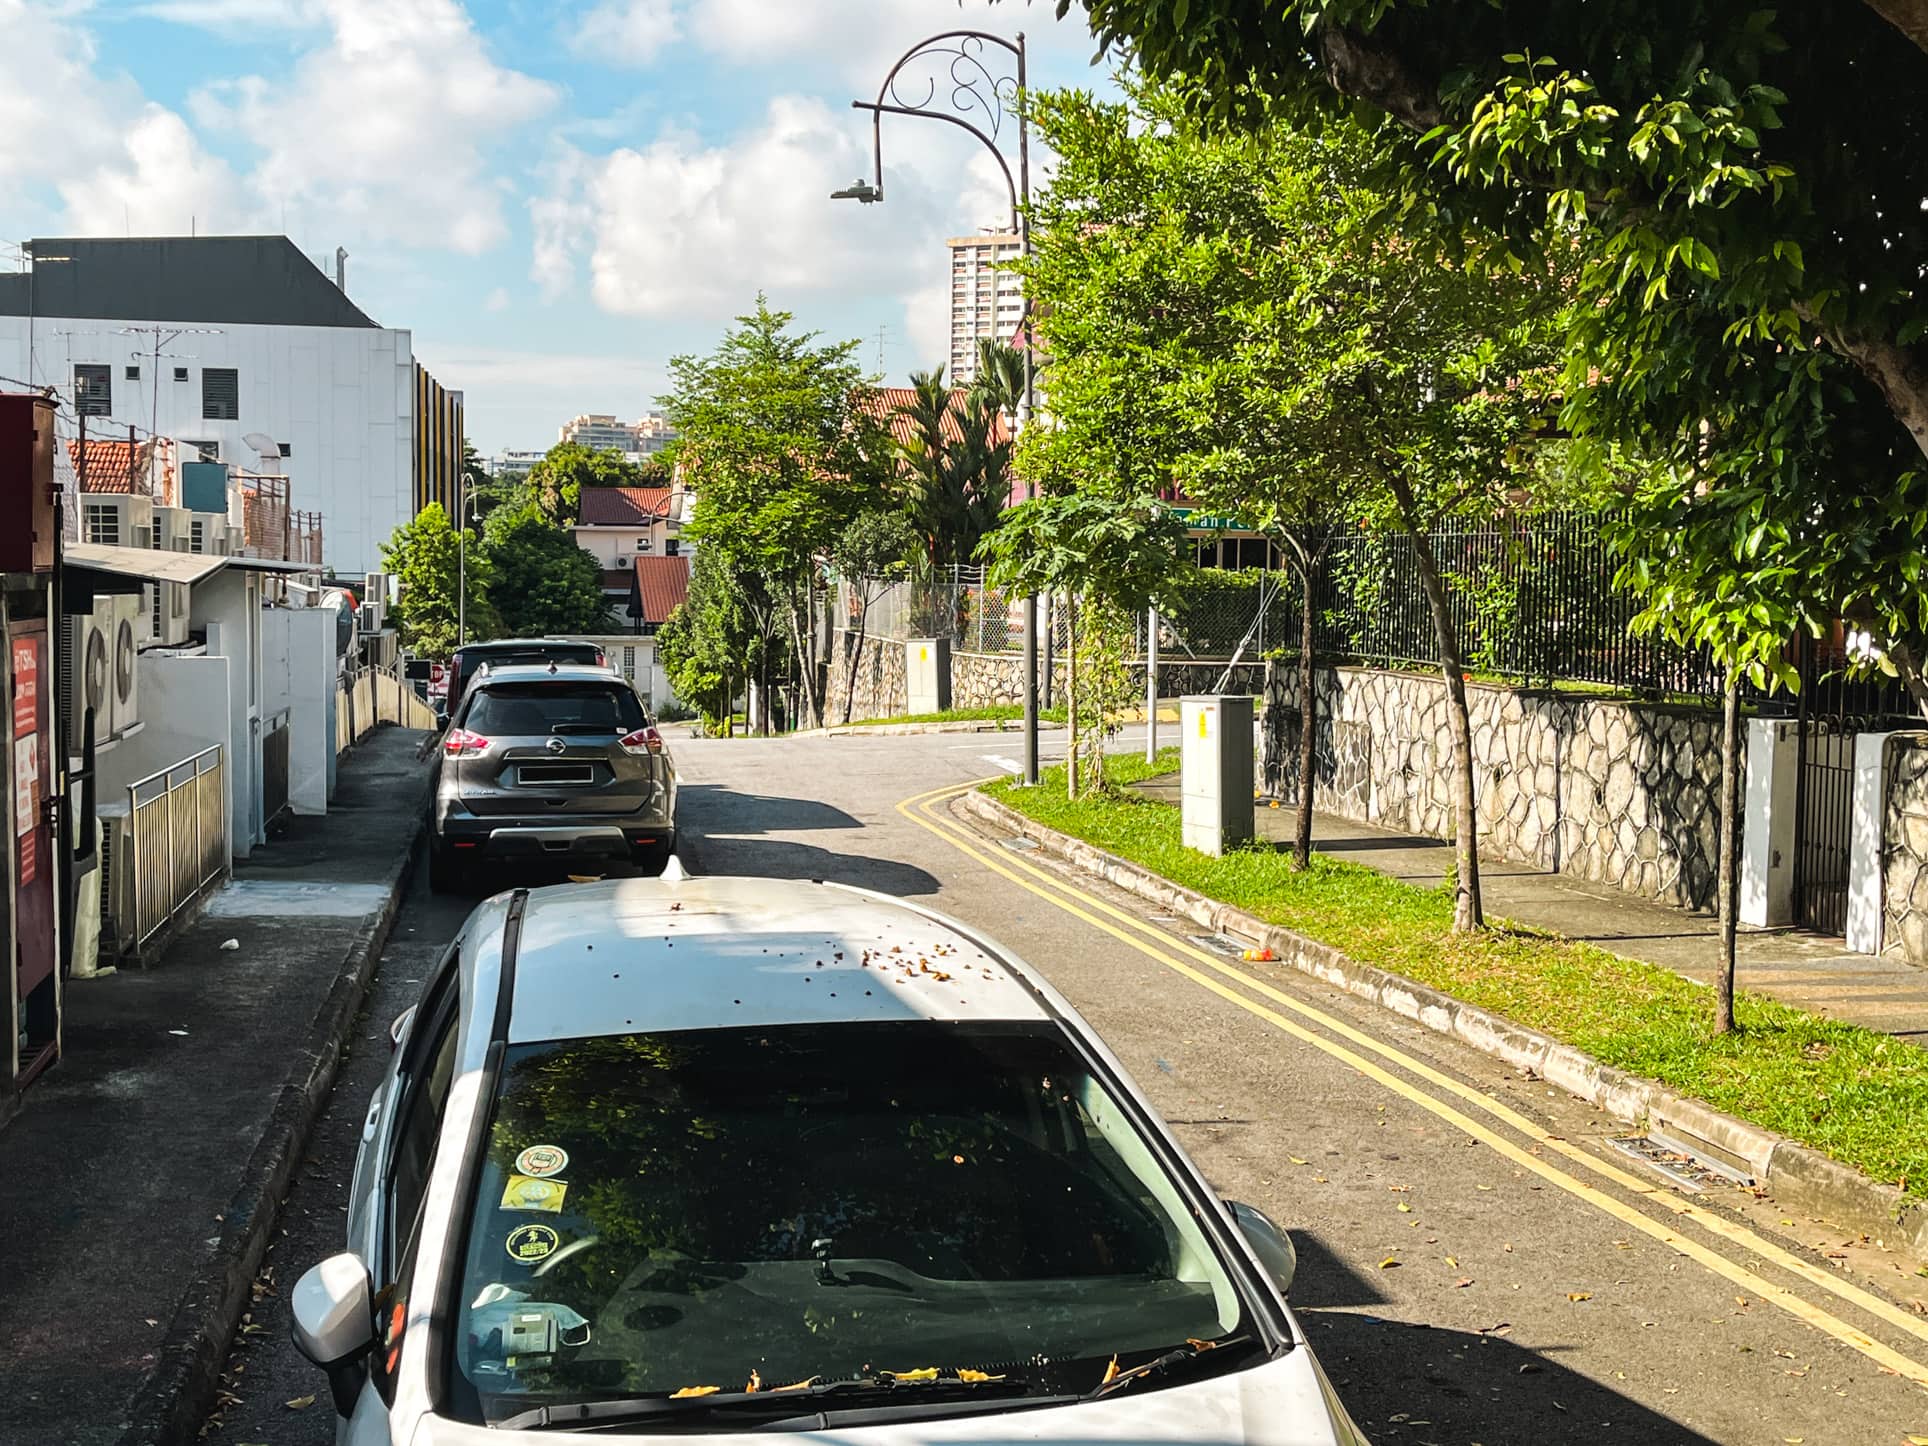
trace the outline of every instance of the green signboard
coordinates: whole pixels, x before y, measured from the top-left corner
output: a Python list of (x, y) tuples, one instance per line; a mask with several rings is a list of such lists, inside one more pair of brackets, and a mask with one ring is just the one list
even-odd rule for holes
[(1170, 508), (1173, 515), (1181, 519), (1189, 529), (1201, 531), (1252, 531), (1248, 525), (1233, 517), (1204, 514), (1189, 508)]

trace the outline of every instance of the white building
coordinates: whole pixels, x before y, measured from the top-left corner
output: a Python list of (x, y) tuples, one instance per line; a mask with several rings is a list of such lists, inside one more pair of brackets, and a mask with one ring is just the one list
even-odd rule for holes
[(285, 236), (35, 239), (32, 270), (0, 277), (0, 373), (56, 386), (86, 417), (90, 435), (127, 437), (129, 427), (179, 439), (184, 452), (252, 470), (270, 449), (292, 481), (292, 506), (323, 514), (328, 567), (349, 574), (379, 569), (379, 545), (431, 499), (452, 505), (462, 437), (460, 393), (446, 391), (414, 361), (410, 331), (382, 327), (362, 311)]
[(1019, 238), (1013, 233), (988, 231), (972, 236), (947, 239), (951, 275), (949, 380), (953, 386), (969, 386), (977, 379), (978, 339), (988, 335), (1012, 343), (1022, 326), (1024, 306), (1020, 276), (997, 268), (999, 263), (1014, 261), (1020, 254)]
[(559, 443), (575, 443), (592, 450), (610, 449), (624, 454), (638, 451), (637, 429), (633, 425), (619, 422), (613, 414), (581, 414), (566, 423), (559, 430)]
[(490, 460), (490, 475), (499, 478), (525, 478), (533, 468), (544, 459), (547, 453), (537, 450), (508, 449), (496, 454)]

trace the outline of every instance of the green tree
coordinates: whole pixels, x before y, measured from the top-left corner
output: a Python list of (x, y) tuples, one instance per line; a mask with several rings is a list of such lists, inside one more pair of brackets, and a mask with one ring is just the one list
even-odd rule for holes
[(837, 541), (830, 557), (836, 572), (856, 603), (854, 642), (849, 644), (846, 659), (846, 692), (842, 710), (842, 722), (850, 722), (858, 666), (862, 658), (870, 607), (883, 590), (908, 576), (910, 560), (919, 552), (920, 539), (902, 512), (887, 507), (867, 510), (854, 517)]
[(580, 514), (580, 494), (584, 487), (638, 485), (638, 471), (616, 449), (592, 449), (575, 442), (561, 442), (551, 448), (529, 473), (527, 484), (544, 516), (565, 526), (573, 523)]
[(1651, 592), (1647, 623), (1710, 645), (1731, 669), (1795, 684), (1784, 650), (1798, 632), (1820, 633), (1841, 617), (1863, 627), (1927, 713), (1928, 595), (1922, 590), (1918, 521), (1928, 507), (1928, 299), (1921, 278), (1928, 247), (1928, 64), (1920, 0), (1762, 7), (1736, 0), (1667, 5), (1654, 0), (1283, 0), (1260, 11), (1240, 0), (1083, 0), (1097, 35), (1126, 44), (1153, 75), (1183, 77), (1200, 110), (1225, 120), (1360, 113), (1377, 119), (1376, 153), (1403, 206), (1436, 207), (1479, 227), (1514, 258), (1577, 237), (1585, 252), (1565, 345), (1565, 424), (1584, 442), (1644, 447), (1661, 461), (1619, 542), (1629, 555), (1628, 581)]
[[(1183, 523), (1159, 499), (1145, 494), (1120, 498), (1095, 489), (1069, 490), (1047, 485), (1045, 495), (1017, 504), (979, 546), (990, 584), (1030, 595), (1048, 591), (1084, 597), (1071, 630), (1067, 658), (1068, 732), (1066, 771), (1068, 797), (1077, 798), (1085, 785), (1104, 788), (1103, 736), (1111, 727), (1111, 716), (1128, 698), (1128, 691), (1115, 686), (1122, 669), (1117, 644), (1119, 625), (1154, 604), (1170, 605), (1189, 563), (1183, 556), (1187, 538)], [(1052, 478), (1055, 433), (1040, 429), (1026, 448), (1026, 472)], [(1084, 643), (1099, 686), (1079, 685), (1079, 643)], [(1081, 700), (1098, 706), (1081, 710)]]
[[(409, 522), (398, 527), (381, 549), (384, 568), (397, 582), (396, 612), (402, 645), (418, 656), (445, 661), (458, 644), (458, 582), (463, 572), (457, 534), (440, 503), (432, 503)], [(490, 572), (489, 559), (472, 534), (467, 549), (467, 627), (471, 637), (491, 637), (498, 629), (488, 595)]]
[[(713, 726), (731, 727), (734, 699), (739, 687), (756, 679), (761, 699), (767, 704), (773, 664), (781, 661), (781, 642), (773, 637), (772, 620), (777, 610), (760, 574), (740, 571), (718, 548), (704, 546), (695, 553), (688, 596), (658, 631), (658, 651), (675, 692), (702, 710)], [(767, 712), (760, 723), (767, 732)]]
[(994, 392), (946, 388), (942, 368), (912, 374), (911, 399), (898, 413), (908, 424), (909, 436), (897, 444), (909, 520), (925, 540), (925, 560), (934, 571), (969, 560), (983, 536), (995, 527), (1009, 497), (1010, 434), (999, 425)]
[[(858, 342), (819, 343), (818, 333), (794, 331), (791, 313), (773, 311), (759, 294), (754, 312), (739, 317), (709, 356), (678, 356), (670, 363), (675, 390), (659, 400), (680, 434), (678, 455), (698, 479), (691, 536), (735, 573), (758, 575), (766, 592), (782, 604), (773, 621), (786, 632), (795, 660), (804, 715), (813, 725), (822, 723), (821, 668), (813, 619), (822, 564), (848, 522), (886, 483), (862, 398), (863, 375), (856, 361)], [(774, 657), (775, 633), (764, 633), (760, 644), (766, 659)], [(745, 575), (738, 590), (752, 592)]]
[(532, 500), (518, 508), (498, 510), (490, 516), (485, 532), (490, 578), (486, 594), (508, 637), (524, 637), (558, 633), (594, 633), (607, 631), (612, 625), (601, 587), (601, 569), (594, 556), (577, 545), (571, 533), (548, 519)]
[(1498, 504), (1546, 405), (1535, 397), (1558, 358), (1555, 324), (1571, 277), (1551, 263), (1493, 270), (1464, 255), (1451, 220), (1416, 209), (1391, 226), (1370, 137), (1338, 121), (1313, 134), (1273, 125), (1248, 138), (1222, 139), (1199, 131), (1164, 93), (1140, 92), (1131, 106), (1099, 105), (1079, 96), (1041, 99), (1038, 122), (1063, 161), (1038, 214), (1028, 293), (1041, 303), (1041, 332), (1053, 358), (1051, 444), (1070, 476), (1152, 493), (1175, 482), (1196, 498), (1265, 527), (1295, 550), (1304, 597), (1316, 563), (1313, 538), (1343, 512), (1369, 528), (1407, 533), (1435, 631), (1452, 735), (1452, 795), (1458, 858), (1456, 927), (1481, 924), (1476, 809), (1462, 647), (1428, 533), (1444, 518)]

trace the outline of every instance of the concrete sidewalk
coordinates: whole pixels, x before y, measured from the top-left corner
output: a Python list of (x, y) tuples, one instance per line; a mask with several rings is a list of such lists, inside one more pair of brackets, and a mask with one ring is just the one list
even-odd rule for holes
[[(1482, 860), (1482, 899), (1486, 916), (1596, 944), (1622, 956), (1654, 963), (1710, 984), (1718, 968), (1719, 926), (1715, 918), (1633, 896), (1603, 885), (1509, 861)], [(1737, 943), (1737, 979), (1741, 988), (1769, 995), (1796, 1007), (1928, 1045), (1928, 971), (1898, 959), (1849, 953), (1842, 939), (1794, 929), (1743, 929)], [(1443, 840), (1408, 835), (1322, 814), (1315, 815), (1314, 848), (1334, 858), (1359, 863), (1420, 886), (1439, 886), (1453, 859), (1453, 847)], [(1289, 845), (1295, 822), (1290, 805), (1273, 808), (1261, 802), (1255, 823), (1262, 837)], [(1180, 800), (1176, 772), (1138, 785), (1142, 792), (1176, 806)]]
[(211, 1388), (288, 1180), (296, 1169), (396, 906), (425, 818), (429, 765), (417, 759), (426, 734), (386, 727), (343, 758), (337, 796), (325, 818), (299, 817), (245, 862), (151, 967), (68, 984), (64, 1060), (28, 1092), (22, 1111), (0, 1135), (0, 1286), (10, 1318), (0, 1356), (0, 1442), (97, 1443), (170, 1439)]

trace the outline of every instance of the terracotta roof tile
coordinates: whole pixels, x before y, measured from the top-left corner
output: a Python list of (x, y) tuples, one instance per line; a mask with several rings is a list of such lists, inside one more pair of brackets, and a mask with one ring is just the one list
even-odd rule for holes
[(84, 490), (91, 493), (131, 494), (148, 495), (149, 449), (147, 445), (132, 445), (127, 440), (90, 439), (85, 443), (86, 463), (84, 470), (81, 464), (81, 443), (76, 439), (69, 439), (67, 446), (77, 477), (84, 476)]
[[(887, 427), (899, 444), (909, 443), (913, 435), (913, 424), (903, 413), (916, 399), (915, 389), (907, 387), (882, 387), (861, 394), (856, 398), (859, 408)], [(962, 439), (961, 417), (967, 393), (964, 389), (951, 389), (940, 432), (946, 441), (959, 443)], [(1002, 441), (1009, 435), (1007, 420), (999, 415), (993, 425), (992, 442)]]
[(667, 487), (597, 487), (585, 486), (580, 493), (578, 525), (627, 527), (667, 518), (671, 505), (671, 489)]
[(666, 556), (649, 555), (635, 557), (634, 568), (637, 594), (641, 604), (641, 621), (654, 624), (662, 623), (673, 610), (687, 599), (690, 579), (690, 560), (686, 555)]

